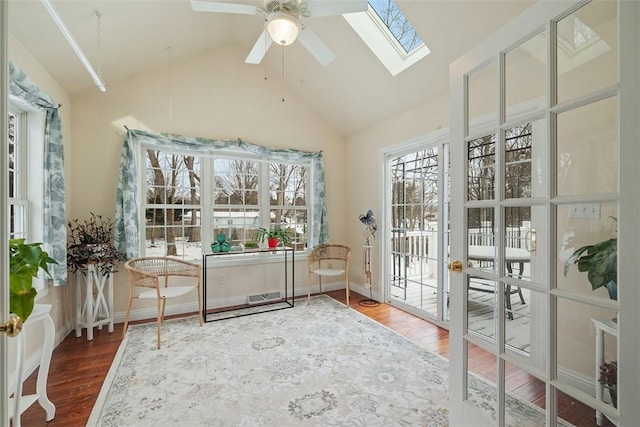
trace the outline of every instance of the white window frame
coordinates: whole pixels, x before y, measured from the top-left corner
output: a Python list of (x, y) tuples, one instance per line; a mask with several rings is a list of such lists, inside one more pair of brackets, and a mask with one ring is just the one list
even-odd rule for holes
[[(46, 115), (44, 111), (36, 109), (17, 97), (9, 95), (9, 112), (18, 116), (19, 135), (22, 139), (18, 145), (18, 161), (16, 166), (20, 181), (18, 191), (22, 193), (17, 200), (9, 199), (8, 204), (18, 204), (24, 207), (25, 216), (24, 220), (26, 228), (23, 236), (27, 242), (42, 242), (44, 237), (44, 227), (43, 223), (44, 211), (44, 172), (43, 168), (44, 160), (44, 131)], [(44, 273), (40, 272), (38, 277), (33, 279), (33, 285), (37, 292), (36, 302), (48, 294), (48, 286), (49, 281), (45, 279)], [(9, 149), (6, 143), (4, 149)]]
[[(204, 153), (186, 152), (175, 149), (159, 149), (151, 145), (140, 144), (138, 158), (142, 160), (139, 177), (140, 187), (140, 213), (139, 217), (140, 225), (140, 256), (146, 256), (146, 219), (145, 214), (146, 210), (154, 207), (161, 208), (167, 205), (154, 205), (146, 203), (145, 197), (147, 189), (146, 175), (147, 171), (147, 150), (151, 150), (182, 155), (200, 156), (200, 203), (196, 205), (187, 205), (201, 210), (200, 230), (202, 247), (206, 252), (209, 244), (209, 236), (213, 236), (213, 231), (215, 227), (212, 216), (205, 213), (213, 212), (214, 206), (214, 195), (213, 188), (214, 174), (213, 163), (216, 158), (247, 160), (259, 162), (258, 190), (259, 194), (259, 210), (260, 226), (269, 229), (270, 225), (270, 211), (280, 207), (270, 205), (269, 170), (269, 163), (282, 163), (307, 167), (305, 190), (306, 205), (294, 208), (307, 209), (307, 220), (311, 221), (314, 203), (310, 183), (314, 182), (313, 170), (311, 161), (293, 162), (286, 162), (231, 150), (221, 150), (213, 155)], [(284, 255), (276, 256), (269, 254), (256, 253), (235, 256), (232, 254), (225, 256), (223, 262), (215, 259), (207, 261), (211, 265), (218, 262), (235, 265), (254, 264), (258, 263), (280, 262)], [(296, 259), (306, 259), (306, 254), (309, 248), (303, 250), (296, 250)], [(311, 237), (312, 227), (307, 226), (305, 241), (309, 241)], [(202, 260), (185, 258), (190, 261), (197, 262)]]

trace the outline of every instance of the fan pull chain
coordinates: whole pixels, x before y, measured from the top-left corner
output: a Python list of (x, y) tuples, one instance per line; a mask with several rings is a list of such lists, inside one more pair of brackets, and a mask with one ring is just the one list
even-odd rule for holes
[(167, 48), (169, 60), (168, 80), (169, 89), (168, 110), (169, 120), (170, 134), (174, 134), (174, 120), (173, 85), (173, 70), (172, 51), (172, 47), (168, 46)]
[(281, 54), (282, 59), (281, 68), (281, 83), (282, 97), (281, 102), (285, 103), (284, 90), (284, 80), (285, 54), (285, 50), (284, 48), (285, 46), (283, 42), (281, 45), (282, 56)]

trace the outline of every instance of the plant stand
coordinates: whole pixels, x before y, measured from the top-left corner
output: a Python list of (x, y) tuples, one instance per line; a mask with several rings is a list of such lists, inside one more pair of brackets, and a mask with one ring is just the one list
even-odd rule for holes
[[(55, 327), (52, 319), (50, 316), (51, 305), (47, 304), (35, 304), (34, 309), (32, 313), (24, 324), (22, 332), (16, 337), (17, 341), (16, 370), (16, 380), (14, 397), (9, 399), (9, 417), (12, 421), (13, 427), (20, 427), (21, 424), (20, 419), (22, 413), (37, 401), (45, 411), (46, 415), (46, 422), (51, 421), (55, 415), (55, 406), (49, 399), (47, 395), (47, 382), (50, 362), (54, 344), (55, 332)], [(30, 326), (40, 321), (43, 323), (44, 335), (41, 357), (37, 377), (36, 390), (35, 394), (27, 395), (22, 395), (24, 377), (25, 337), (31, 328)]]
[[(618, 337), (618, 325), (610, 319), (591, 319), (596, 329), (595, 370), (595, 377), (596, 399), (600, 401), (604, 401), (603, 396), (603, 392), (604, 386), (598, 382), (600, 374), (600, 366), (604, 360), (604, 344), (605, 340), (604, 336), (605, 332), (616, 338)], [(603, 419), (606, 415), (599, 411), (596, 411), (596, 425), (601, 427)], [(615, 420), (611, 420), (614, 424), (619, 425)]]
[(112, 333), (114, 329), (113, 298), (113, 273), (104, 274), (101, 270), (101, 264), (97, 262), (88, 264), (76, 273), (76, 278), (77, 292), (76, 303), (77, 307), (76, 316), (76, 337), (80, 337), (82, 333), (82, 328), (87, 328), (87, 340), (93, 340), (93, 328), (97, 326), (100, 331), (104, 325), (108, 325), (108, 332)]

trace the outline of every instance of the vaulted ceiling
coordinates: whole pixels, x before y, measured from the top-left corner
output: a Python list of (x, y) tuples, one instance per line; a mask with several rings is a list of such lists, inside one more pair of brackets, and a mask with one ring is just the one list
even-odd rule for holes
[[(286, 83), (305, 102), (341, 133), (347, 136), (448, 92), (448, 67), (451, 62), (532, 4), (531, 0), (490, 1), (474, 0), (395, 0), (433, 53), (393, 78), (341, 15), (304, 20), (336, 55), (336, 59), (327, 66), (320, 65), (311, 54), (298, 43), (286, 47)], [(248, 54), (263, 28), (263, 16), (256, 16), (193, 12), (189, 0), (50, 0), (95, 68), (101, 63), (102, 75), (107, 87), (129, 77), (163, 64), (229, 44)], [(74, 96), (97, 88), (39, 0), (9, 0), (9, 32), (19, 40), (68, 93)], [(275, 45), (268, 52), (261, 65), (242, 64), (247, 67), (263, 67), (280, 76), (281, 54)], [(262, 0), (235, 0), (229, 2), (262, 6)], [(96, 11), (101, 15), (100, 50), (98, 46)]]

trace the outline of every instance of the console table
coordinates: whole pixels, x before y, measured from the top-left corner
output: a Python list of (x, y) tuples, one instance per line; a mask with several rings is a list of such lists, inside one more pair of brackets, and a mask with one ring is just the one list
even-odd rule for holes
[[(202, 252), (202, 259), (203, 297), (203, 313), (205, 322), (209, 322), (271, 311), (279, 310), (294, 307), (295, 285), (295, 264), (294, 260), (295, 250), (293, 247), (279, 247), (275, 248), (259, 248), (240, 251), (218, 252)], [(250, 255), (261, 254), (261, 256), (270, 255), (283, 255), (284, 279), (284, 298), (252, 305), (246, 304), (245, 306), (228, 308), (216, 311), (213, 313), (207, 313), (207, 291), (208, 259), (213, 258), (229, 256), (245, 256)], [(209, 319), (209, 315), (235, 311), (249, 307), (270, 306), (275, 304), (281, 304), (281, 306), (238, 314), (231, 314), (225, 317), (221, 316)], [(291, 293), (289, 296), (289, 282), (288, 277), (289, 263), (291, 266)], [(289, 256), (292, 258), (289, 262)]]
[(108, 325), (108, 332), (112, 333), (114, 329), (113, 296), (113, 273), (104, 274), (101, 270), (101, 264), (97, 262), (86, 264), (86, 268), (76, 273), (77, 296), (76, 299), (77, 306), (76, 315), (76, 337), (81, 337), (82, 328), (87, 328), (87, 340), (93, 340), (93, 328), (97, 326), (100, 331), (103, 325)]
[[(10, 398), (9, 409), (9, 417), (12, 421), (13, 427), (20, 427), (21, 424), (20, 419), (22, 413), (38, 400), (41, 407), (45, 410), (47, 422), (53, 420), (55, 413), (55, 406), (49, 399), (47, 395), (47, 381), (51, 357), (54, 345), (55, 333), (55, 328), (54, 323), (50, 315), (51, 305), (47, 304), (35, 304), (33, 311), (24, 324), (23, 331), (17, 336), (16, 375), (16, 383), (14, 397)], [(37, 376), (36, 389), (36, 393), (29, 395), (22, 395), (24, 377), (25, 337), (35, 322), (43, 322), (43, 335), (44, 339), (42, 347), (42, 352)]]

